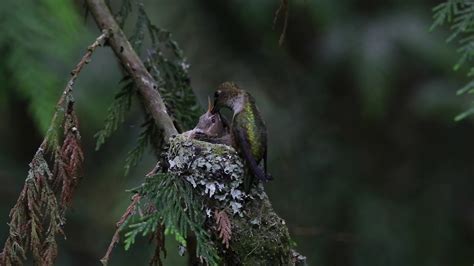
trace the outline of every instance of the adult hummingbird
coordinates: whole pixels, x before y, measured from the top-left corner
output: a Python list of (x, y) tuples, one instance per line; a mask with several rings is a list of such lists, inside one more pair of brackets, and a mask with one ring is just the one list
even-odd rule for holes
[[(214, 106), (211, 113), (218, 113), (221, 108), (230, 108), (233, 112), (230, 129), (234, 142), (235, 146), (246, 162), (253, 176), (262, 181), (267, 181), (272, 179), (267, 172), (267, 129), (259, 111), (255, 103), (255, 99), (246, 91), (239, 88), (235, 83), (229, 82), (225, 82), (218, 87), (214, 95)], [(253, 182), (252, 177), (245, 182), (248, 189)], [(263, 160), (264, 164), (264, 171), (259, 166), (259, 162)]]

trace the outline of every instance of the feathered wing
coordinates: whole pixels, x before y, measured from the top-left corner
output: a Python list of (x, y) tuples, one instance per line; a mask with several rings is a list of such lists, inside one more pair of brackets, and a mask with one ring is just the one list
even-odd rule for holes
[(257, 177), (260, 181), (266, 181), (271, 180), (265, 173), (258, 165), (258, 163), (253, 156), (251, 152), (251, 148), (246, 136), (246, 132), (243, 129), (234, 127), (233, 129), (235, 140), (237, 146), (248, 166), (251, 173), (251, 177), (250, 175), (247, 179), (246, 177), (245, 186), (248, 190), (253, 182), (253, 177)]

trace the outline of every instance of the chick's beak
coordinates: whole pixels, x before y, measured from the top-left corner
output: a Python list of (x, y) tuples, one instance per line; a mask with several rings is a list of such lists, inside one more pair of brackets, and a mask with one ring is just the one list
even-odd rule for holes
[(208, 108), (207, 112), (211, 112), (213, 109), (213, 105), (209, 96), (208, 97)]
[(219, 108), (217, 106), (217, 101), (215, 98), (213, 105), (212, 103), (212, 108), (210, 110), (211, 114), (214, 114), (218, 112), (219, 110)]
[(213, 114), (217, 113), (218, 110), (215, 105), (214, 105), (212, 109), (210, 111), (211, 114)]
[(210, 98), (209, 96), (208, 98), (208, 108), (207, 112), (212, 113), (210, 114), (215, 114), (218, 110), (218, 108), (216, 108), (216, 100), (214, 100), (214, 103)]
[(217, 99), (218, 100), (220, 93), (221, 95), (221, 90), (217, 90), (214, 94), (214, 103), (212, 104), (212, 108), (210, 110), (211, 113), (214, 114), (218, 112), (219, 110), (218, 103)]

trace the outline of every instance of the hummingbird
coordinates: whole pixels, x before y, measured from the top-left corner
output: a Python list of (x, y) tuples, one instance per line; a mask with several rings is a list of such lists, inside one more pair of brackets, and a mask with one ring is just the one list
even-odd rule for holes
[(199, 140), (217, 144), (224, 144), (236, 148), (231, 135), (228, 122), (221, 115), (219, 112), (213, 113), (213, 105), (209, 97), (208, 99), (208, 108), (207, 112), (200, 116), (198, 123), (195, 128), (185, 133), (188, 137)]
[[(233, 113), (230, 128), (230, 132), (236, 148), (239, 151), (246, 162), (252, 175), (245, 183), (248, 189), (254, 180), (253, 177), (257, 178), (261, 181), (267, 181), (273, 179), (267, 172), (267, 130), (263, 119), (256, 105), (255, 100), (251, 94), (244, 90), (239, 88), (235, 83), (230, 82), (226, 82), (218, 86), (214, 96), (214, 106), (210, 113), (219, 113), (220, 108), (227, 108), (231, 109)], [(259, 163), (263, 160), (264, 170), (259, 167)]]
[[(235, 148), (235, 144), (231, 135), (229, 125), (227, 121), (220, 113), (212, 113), (213, 107), (211, 100), (208, 97), (208, 108), (207, 112), (200, 116), (199, 120), (197, 124), (194, 129), (184, 132), (183, 135), (190, 139), (194, 139), (211, 143), (216, 144), (222, 144), (230, 146)], [(156, 174), (162, 166), (160, 160), (156, 165), (146, 176), (150, 177)]]

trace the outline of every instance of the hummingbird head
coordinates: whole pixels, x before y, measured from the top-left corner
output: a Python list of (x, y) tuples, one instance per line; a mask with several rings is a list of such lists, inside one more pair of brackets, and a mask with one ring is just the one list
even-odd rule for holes
[(225, 82), (218, 86), (218, 87), (214, 94), (214, 105), (212, 109), (211, 110), (212, 114), (217, 112), (223, 107), (227, 107), (231, 109), (234, 109), (234, 105), (236, 104), (236, 100), (240, 98), (239, 96), (243, 95), (244, 91), (239, 88), (235, 83), (231, 82)]
[(219, 113), (218, 112), (214, 113), (211, 112), (213, 108), (212, 102), (211, 101), (209, 97), (208, 100), (208, 108), (207, 112), (202, 115), (199, 119), (199, 121), (194, 130), (201, 132), (209, 136), (218, 136), (222, 135), (225, 131), (224, 124)]

